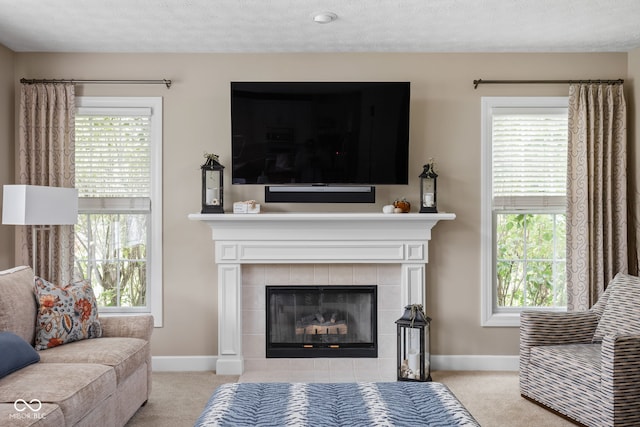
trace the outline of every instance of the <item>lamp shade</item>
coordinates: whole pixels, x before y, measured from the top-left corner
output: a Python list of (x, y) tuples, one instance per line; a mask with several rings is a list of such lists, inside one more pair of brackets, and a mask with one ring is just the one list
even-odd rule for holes
[(2, 223), (10, 225), (70, 225), (77, 223), (78, 209), (78, 190), (73, 188), (25, 185), (3, 185), (3, 200)]

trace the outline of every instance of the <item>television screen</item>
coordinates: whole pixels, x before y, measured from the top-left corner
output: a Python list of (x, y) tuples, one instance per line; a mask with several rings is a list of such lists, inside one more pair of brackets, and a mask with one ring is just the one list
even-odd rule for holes
[(231, 82), (232, 152), (232, 183), (240, 184), (408, 184), (408, 161), (410, 82)]

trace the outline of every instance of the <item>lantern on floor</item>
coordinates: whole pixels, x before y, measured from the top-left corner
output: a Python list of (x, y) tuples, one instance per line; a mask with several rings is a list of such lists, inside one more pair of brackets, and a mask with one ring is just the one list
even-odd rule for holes
[(201, 213), (224, 213), (223, 206), (223, 173), (224, 167), (218, 162), (219, 158), (214, 154), (205, 154), (206, 162), (201, 166), (202, 174), (202, 209)]
[(423, 172), (419, 175), (420, 181), (420, 198), (421, 202), (420, 213), (437, 213), (437, 199), (436, 195), (437, 189), (436, 183), (438, 175), (435, 170), (435, 164), (432, 158), (428, 164), (423, 165)]
[(398, 381), (431, 381), (430, 368), (430, 343), (429, 332), (431, 319), (425, 315), (421, 304), (414, 304), (405, 306), (405, 311), (402, 317), (395, 322), (397, 325), (397, 377)]

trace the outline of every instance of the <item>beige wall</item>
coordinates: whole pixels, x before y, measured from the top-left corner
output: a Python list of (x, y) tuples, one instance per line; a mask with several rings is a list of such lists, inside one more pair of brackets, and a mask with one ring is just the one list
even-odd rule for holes
[[(205, 151), (219, 153), (223, 164), (230, 166), (229, 82), (233, 80), (327, 80), (410, 81), (412, 85), (410, 186), (378, 186), (377, 205), (263, 205), (263, 210), (328, 211), (358, 210), (375, 212), (398, 195), (417, 203), (417, 179), (423, 163), (432, 156), (439, 164), (439, 206), (441, 210), (457, 213), (457, 220), (439, 224), (433, 232), (428, 270), (428, 312), (433, 319), (432, 330), (433, 353), (443, 355), (516, 355), (518, 351), (518, 328), (481, 328), (480, 320), (480, 96), (535, 95), (567, 95), (567, 85), (482, 85), (475, 91), (471, 82), (477, 78), (498, 79), (625, 78), (628, 70), (627, 54), (609, 54), (147, 54), (16, 54), (16, 78), (156, 79), (169, 78), (175, 82), (169, 91), (162, 86), (79, 86), (79, 95), (164, 96), (164, 327), (154, 332), (153, 355), (213, 355), (217, 353), (216, 332), (216, 271), (210, 232), (204, 225), (187, 220), (187, 214), (199, 211), (199, 169)], [(234, 200), (263, 199), (262, 186), (226, 186), (225, 191), (227, 206)]]
[[(13, 147), (14, 133), (14, 92), (15, 88), (14, 75), (14, 62), (15, 54), (10, 50), (0, 44), (0, 186), (14, 182), (14, 151)], [(13, 247), (14, 233), (13, 226), (0, 224), (0, 270), (6, 269), (13, 266), (15, 257)], [(0, 213), (2, 209), (2, 199), (0, 195)]]

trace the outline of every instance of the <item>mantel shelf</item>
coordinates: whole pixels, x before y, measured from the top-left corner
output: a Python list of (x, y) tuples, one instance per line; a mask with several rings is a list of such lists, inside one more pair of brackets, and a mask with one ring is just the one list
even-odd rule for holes
[(421, 214), (417, 213), (397, 214), (369, 213), (263, 213), (259, 214), (190, 214), (188, 219), (203, 222), (210, 226), (213, 232), (213, 240), (248, 240), (261, 241), (306, 240), (360, 241), (373, 240), (430, 240), (431, 230), (439, 221), (456, 219), (456, 215), (451, 213)]
[(374, 213), (271, 213), (249, 214), (199, 214), (195, 213), (189, 215), (189, 219), (203, 221), (213, 221), (217, 223), (234, 222), (258, 222), (281, 221), (390, 221), (398, 221), (425, 222), (444, 220), (452, 220), (456, 218), (456, 215), (452, 213), (429, 213), (425, 214), (415, 213), (394, 214)]

